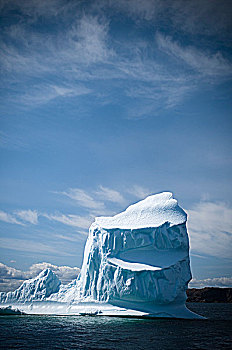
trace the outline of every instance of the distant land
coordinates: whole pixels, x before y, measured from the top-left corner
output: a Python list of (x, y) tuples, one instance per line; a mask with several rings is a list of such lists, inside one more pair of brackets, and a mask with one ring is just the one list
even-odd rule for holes
[(201, 289), (193, 288), (187, 290), (187, 302), (193, 302), (212, 303), (232, 303), (232, 288), (228, 288), (210, 287), (206, 287)]

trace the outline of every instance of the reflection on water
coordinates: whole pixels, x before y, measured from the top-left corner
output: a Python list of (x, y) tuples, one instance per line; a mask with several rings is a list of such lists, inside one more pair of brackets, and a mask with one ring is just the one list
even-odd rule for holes
[(149, 319), (137, 319), (102, 317), (64, 316), (4, 316), (0, 317), (0, 332), (1, 336), (0, 349), (7, 349), (116, 349), (155, 349), (159, 350), (170, 349), (231, 349), (232, 345), (230, 335), (232, 323), (232, 304), (210, 304), (192, 303), (187, 305), (191, 310), (209, 318), (206, 320), (201, 320)]

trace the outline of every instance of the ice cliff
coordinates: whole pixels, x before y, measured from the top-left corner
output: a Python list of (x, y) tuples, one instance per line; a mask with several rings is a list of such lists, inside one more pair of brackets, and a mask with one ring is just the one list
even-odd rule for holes
[[(159, 317), (177, 317), (192, 318), (197, 316), (189, 311), (185, 306), (186, 292), (191, 276), (189, 256), (189, 243), (186, 225), (187, 215), (178, 205), (171, 192), (164, 192), (159, 194), (152, 195), (141, 201), (128, 207), (125, 211), (112, 217), (97, 217), (91, 226), (85, 248), (82, 268), (79, 277), (67, 286), (60, 286), (60, 282), (50, 270), (43, 271), (36, 279), (27, 281), (15, 292), (0, 296), (3, 301), (17, 300), (21, 301), (42, 300), (52, 303), (53, 310), (57, 310), (54, 303), (68, 305), (67, 311), (62, 310), (63, 314), (72, 312), (80, 313), (80, 306), (86, 310), (86, 305), (89, 305), (89, 312), (97, 307), (97, 313), (110, 314), (120, 313), (126, 315), (138, 314)], [(110, 306), (107, 311), (104, 305)], [(64, 306), (59, 306), (60, 310)]]
[(37, 300), (43, 300), (48, 297), (52, 294), (58, 292), (61, 283), (58, 277), (49, 269), (45, 269), (35, 278), (24, 281), (20, 287), (13, 292), (4, 293), (0, 293), (0, 303), (20, 303), (29, 302)]

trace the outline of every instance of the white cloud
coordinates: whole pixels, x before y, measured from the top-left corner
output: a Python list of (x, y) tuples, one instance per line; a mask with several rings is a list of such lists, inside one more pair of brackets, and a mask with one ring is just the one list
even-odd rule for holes
[[(116, 64), (118, 70), (124, 73), (124, 88), (126, 96), (133, 98), (133, 106), (130, 106), (128, 112), (129, 119), (145, 117), (150, 115), (157, 116), (156, 112), (160, 112), (160, 108), (171, 108), (181, 103), (185, 97), (195, 90), (196, 86), (195, 77), (193, 72), (187, 72), (181, 68), (173, 70), (173, 64), (166, 65), (157, 55), (157, 59), (152, 59), (143, 54), (143, 51), (138, 50), (138, 53), (133, 47), (129, 50), (133, 52), (133, 56), (130, 60), (124, 59), (119, 60)], [(133, 84), (127, 85), (127, 81), (133, 81)], [(156, 56), (158, 51), (156, 50)]]
[[(113, 89), (115, 80), (125, 92), (127, 96), (151, 99), (150, 109), (146, 111), (135, 109), (128, 112), (130, 118), (139, 118), (150, 114), (161, 106), (169, 107), (179, 103), (191, 88), (186, 87), (186, 75), (177, 81), (172, 73), (166, 71), (162, 64), (148, 58), (144, 53), (144, 48), (149, 44), (145, 42), (121, 42), (117, 52), (112, 50), (108, 36), (109, 24), (99, 16), (86, 15), (77, 19), (71, 28), (65, 30), (56, 38), (48, 33), (46, 38), (28, 28), (24, 27), (21, 23), (16, 26), (11, 26), (5, 34), (15, 41), (21, 43), (17, 47), (11, 44), (6, 45), (3, 41), (4, 49), (2, 64), (9, 73), (18, 72), (23, 72), (26, 77), (42, 77), (51, 73), (54, 77), (54, 81), (62, 79), (62, 84), (47, 84), (43, 82), (33, 86), (29, 89), (21, 89), (21, 94), (17, 97), (23, 105), (32, 106), (46, 103), (56, 98), (84, 95), (90, 93), (97, 95), (99, 103), (106, 100), (106, 96), (101, 98), (101, 93), (93, 85), (94, 81), (103, 81), (111, 79)], [(78, 84), (79, 80), (92, 83), (91, 88)], [(128, 80), (134, 80), (133, 89), (127, 86)], [(128, 51), (133, 55), (130, 59), (121, 53)], [(150, 85), (141, 89), (142, 82)], [(27, 50), (29, 44), (31, 50)]]
[(89, 89), (83, 85), (61, 86), (63, 85), (47, 85), (42, 84), (34, 86), (32, 91), (28, 91), (21, 96), (21, 102), (25, 105), (38, 105), (45, 104), (59, 97), (62, 98), (85, 95), (91, 93), (91, 89)]
[(155, 0), (132, 0), (128, 1), (122, 0), (118, 0), (116, 1), (110, 0), (109, 3), (112, 8), (120, 11), (125, 12), (131, 16), (133, 18), (137, 20), (140, 19), (149, 21), (154, 19), (160, 11), (164, 7), (162, 3), (162, 2)]
[(76, 201), (80, 206), (90, 209), (100, 209), (98, 210), (104, 209), (104, 203), (101, 202), (95, 199), (89, 194), (85, 191), (81, 189), (77, 188), (70, 188), (69, 190), (61, 192), (56, 192), (64, 195)]
[(14, 290), (19, 287), (25, 278), (25, 274), (21, 271), (14, 268), (8, 266), (4, 264), (0, 263), (0, 291), (6, 292), (4, 291), (10, 291)]
[(55, 247), (47, 244), (46, 243), (36, 242), (33, 240), (20, 239), (12, 238), (1, 237), (0, 240), (0, 244), (1, 248), (2, 248), (19, 251), (24, 252), (34, 253), (35, 252), (42, 255), (52, 255), (50, 254), (56, 255), (56, 256), (61, 254), (64, 256), (74, 256), (68, 252), (62, 251), (61, 253), (61, 250)]
[[(72, 214), (67, 214), (59, 213), (57, 214), (39, 213), (35, 210), (16, 210), (13, 215), (0, 210), (0, 220), (8, 223), (21, 225), (24, 226), (28, 223), (35, 225), (39, 223), (39, 216), (71, 226), (78, 227), (78, 228), (87, 229), (90, 225), (93, 220), (93, 215), (83, 216)], [(93, 200), (93, 199), (89, 200), (88, 195), (84, 191), (80, 190), (82, 197), (78, 197), (80, 201), (83, 206), (89, 208), (94, 209), (93, 213), (97, 212), (96, 208), (100, 209), (104, 207), (104, 204)], [(21, 219), (23, 222), (17, 220), (17, 218)]]
[[(1, 64), (9, 76), (13, 77), (14, 81), (21, 85), (20, 93), (11, 97), (12, 103), (16, 101), (28, 107), (47, 103), (56, 98), (76, 97), (92, 93), (92, 89), (84, 85), (84, 80), (94, 79), (96, 68), (92, 71), (88, 68), (98, 63), (106, 63), (109, 57), (113, 55), (112, 49), (108, 48), (108, 23), (96, 15), (88, 15), (81, 16), (78, 10), (75, 17), (71, 16), (70, 24), (68, 18), (63, 17), (62, 20), (67, 22), (62, 31), (58, 29), (55, 34), (49, 31), (45, 34), (36, 30), (28, 16), (22, 16), (22, 20), (15, 24), (5, 26), (0, 39), (0, 43), (3, 50), (0, 60)], [(49, 6), (53, 6), (51, 0), (48, 5), (36, 8), (35, 2), (31, 8), (29, 2), (27, 7), (22, 6), (21, 11), (25, 11), (34, 12), (33, 16), (46, 16), (45, 7), (48, 11)], [(30, 82), (32, 78), (36, 78), (37, 84)], [(51, 12), (56, 12), (51, 7)], [(7, 79), (7, 87), (10, 81)], [(53, 77), (48, 79), (48, 75)], [(50, 79), (51, 83), (47, 83)], [(25, 82), (22, 86), (22, 81)], [(63, 7), (69, 7), (69, 5)]]
[(88, 235), (88, 231), (87, 229), (84, 231), (77, 230), (79, 231), (77, 232), (73, 235), (61, 234), (55, 234), (55, 237), (59, 239), (71, 242), (80, 242), (80, 240), (85, 240)]
[(57, 215), (51, 214), (44, 214), (42, 215), (50, 220), (53, 220), (64, 224), (70, 226), (79, 227), (77, 228), (87, 229), (90, 225), (93, 220), (92, 221), (91, 217), (86, 217), (77, 215), (69, 214), (68, 215), (62, 214), (55, 214)]
[(193, 278), (189, 284), (189, 288), (195, 288), (214, 287), (232, 287), (232, 277), (220, 277), (216, 278), (208, 278), (200, 280)]
[[(117, 207), (114, 208), (117, 212), (118, 205), (122, 207), (130, 203), (130, 199), (127, 198), (132, 196), (137, 198), (142, 199), (151, 194), (152, 194), (150, 190), (144, 187), (138, 185), (134, 185), (120, 192), (114, 189), (99, 185), (96, 190), (92, 190), (88, 192), (82, 189), (78, 188), (71, 188), (65, 191), (52, 191), (56, 194), (61, 194), (66, 196), (77, 202), (78, 205), (88, 210), (89, 216), (82, 218), (89, 220), (89, 225), (96, 215), (114, 215), (115, 213), (113, 206), (113, 204), (117, 204)], [(77, 222), (80, 217), (75, 215), (71, 218), (70, 215), (43, 215), (51, 219), (59, 219), (60, 222), (67, 223), (72, 219), (73, 219), (74, 225), (77, 226), (75, 223), (75, 217), (77, 218)]]
[[(3, 211), (0, 211), (0, 220), (9, 223), (16, 224), (24, 226), (26, 223), (37, 224), (38, 224), (38, 213), (36, 210), (32, 210), (28, 209), (29, 210), (18, 210), (13, 213), (15, 214), (10, 214)], [(22, 220), (24, 222), (19, 221), (18, 218)]]
[[(62, 76), (68, 78), (73, 77), (74, 72), (82, 72), (84, 66), (87, 74), (89, 65), (101, 62), (105, 63), (109, 57), (113, 55), (112, 49), (108, 48), (107, 38), (108, 32), (108, 24), (97, 16), (76, 16), (71, 26), (66, 26), (64, 30), (57, 32), (55, 36), (53, 32), (47, 32), (46, 36), (37, 31), (27, 23), (19, 23), (4, 28), (4, 35), (20, 45), (20, 46), (11, 43), (7, 43), (0, 37), (4, 50), (0, 60), (8, 72), (22, 72), (27, 76), (43, 76), (43, 74), (52, 74), (56, 77)], [(66, 90), (66, 94), (79, 94), (75, 87), (78, 89), (79, 83), (75, 84), (75, 79), (65, 79), (68, 86), (72, 80), (71, 89), (67, 86)], [(48, 84), (43, 87), (50, 88), (58, 84)], [(54, 95), (54, 91), (50, 90), (50, 93)], [(64, 82), (63, 78), (58, 80)], [(28, 52), (28, 46), (30, 46), (30, 50)], [(87, 76), (91, 77), (92, 73)], [(46, 95), (49, 92), (45, 91)]]
[(187, 210), (188, 216), (188, 221), (187, 221), (191, 248), (195, 253), (206, 254), (222, 258), (231, 258), (232, 244), (232, 208), (225, 203), (221, 202), (200, 202), (191, 209)]
[[(150, 21), (156, 31), (168, 16), (168, 25), (178, 30), (199, 31), (199, 27), (206, 28), (205, 34), (220, 27), (224, 28), (222, 23), (229, 23), (229, 14), (225, 9), (228, 5), (219, 6), (215, 0), (209, 4), (205, 1), (191, 3), (183, 1), (159, 1), (155, 0), (107, 1), (102, 0), (96, 3), (86, 4), (73, 1), (64, 4), (61, 0), (50, 0), (41, 2), (29, 1), (2, 1), (2, 11), (8, 11), (9, 7), (19, 13), (19, 21), (4, 27), (0, 41), (2, 49), (1, 64), (7, 73), (3, 78), (7, 77), (6, 82), (6, 88), (11, 78), (20, 85), (19, 93), (15, 94), (14, 88), (8, 95), (11, 103), (20, 102), (23, 106), (32, 107), (47, 103), (57, 98), (79, 97), (91, 93), (97, 103), (102, 104), (110, 100), (117, 101), (117, 95), (111, 92), (113, 88), (120, 88), (128, 100), (123, 107), (129, 119), (156, 115), (161, 108), (171, 108), (177, 105), (198, 86), (204, 75), (216, 78), (213, 83), (219, 83), (220, 79), (228, 75), (232, 65), (223, 57), (221, 53), (211, 54), (203, 52), (193, 46), (183, 47), (169, 37), (158, 34), (157, 42), (164, 52), (195, 69), (187, 74), (182, 64), (177, 69), (173, 69), (173, 64), (165, 65), (163, 57), (159, 57), (158, 51), (154, 44), (143, 38), (119, 40), (112, 35), (110, 21), (105, 18), (116, 11), (119, 16), (130, 15), (134, 20)], [(62, 29), (58, 26), (55, 31), (39, 32), (34, 24), (41, 17), (47, 21), (55, 17), (57, 23), (62, 23)], [(134, 103), (134, 108), (130, 106), (129, 97), (143, 99)], [(107, 81), (111, 80), (111, 89), (100, 88)], [(88, 109), (88, 104), (84, 104), (83, 109)], [(219, 9), (216, 16), (215, 8)]]
[(0, 278), (9, 278), (18, 279), (20, 280), (24, 278), (24, 273), (21, 271), (14, 268), (8, 266), (2, 263), (0, 263)]
[(2, 0), (0, 6), (1, 10), (12, 8), (22, 15), (21, 21), (29, 21), (31, 24), (43, 16), (47, 20), (55, 17), (60, 19), (67, 18), (67, 20), (72, 19), (72, 15), (78, 16), (82, 9), (87, 14), (103, 14), (107, 14), (108, 10), (112, 13), (121, 16), (127, 15), (136, 21), (148, 21), (155, 24), (158, 24), (166, 22), (176, 30), (180, 30), (194, 34), (212, 35), (213, 34), (225, 35), (230, 33), (231, 25), (231, 5), (229, 0), (196, 0), (192, 1), (180, 0), (176, 1), (170, 0), (160, 1), (162, 0), (103, 0), (95, 1), (91, 3), (87, 1), (84, 7), (84, 2), (74, 1), (65, 2), (61, 0), (48, 0), (44, 1), (30, 0)]
[(108, 25), (105, 21), (100, 21), (98, 17), (90, 16), (83, 16), (80, 21), (76, 23), (68, 34), (68, 38), (70, 42), (70, 47), (76, 54), (79, 61), (89, 64), (99, 62), (103, 62), (108, 59), (109, 56), (114, 52), (107, 47), (107, 41)]
[(146, 188), (138, 185), (135, 185), (131, 187), (132, 188), (127, 189), (127, 192), (131, 194), (141, 200), (142, 199), (143, 199), (149, 195), (153, 194)]
[(5, 222), (13, 224), (24, 225), (22, 222), (18, 221), (15, 217), (10, 214), (3, 211), (0, 211), (0, 220)]
[(45, 262), (34, 264), (27, 271), (22, 271), (8, 266), (4, 264), (0, 263), (0, 291), (11, 291), (16, 289), (22, 284), (24, 280), (36, 277), (42, 270), (46, 268), (50, 268), (59, 278), (63, 284), (66, 284), (77, 278), (80, 271), (79, 267), (59, 266), (55, 265)]
[(216, 77), (221, 76), (231, 76), (232, 66), (225, 58), (223, 58), (222, 54), (219, 52), (213, 54), (208, 52), (202, 51), (192, 46), (183, 47), (172, 39), (170, 36), (165, 36), (157, 32), (156, 37), (156, 41), (158, 45), (159, 49), (174, 57), (179, 60), (184, 61), (188, 65), (202, 74)]
[(125, 200), (121, 193), (117, 191), (100, 185), (98, 190), (95, 193), (97, 196), (103, 200), (104, 200), (112, 202), (121, 204), (124, 203)]
[(18, 217), (24, 221), (28, 222), (32, 224), (38, 224), (38, 214), (36, 210), (32, 210), (28, 209), (30, 210), (26, 210), (16, 211), (15, 213)]

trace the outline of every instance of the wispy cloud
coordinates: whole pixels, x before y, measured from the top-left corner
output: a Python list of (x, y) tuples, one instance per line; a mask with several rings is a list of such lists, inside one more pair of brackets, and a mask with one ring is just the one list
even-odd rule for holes
[(133, 0), (127, 1), (121, 0), (115, 1), (111, 0), (106, 3), (115, 10), (122, 12), (127, 14), (134, 19), (139, 20), (144, 20), (148, 21), (153, 20), (160, 11), (161, 8), (163, 8), (162, 2), (155, 0)]
[(102, 21), (98, 17), (89, 15), (91, 16), (84, 16), (73, 26), (71, 30), (68, 34), (70, 42), (70, 48), (72, 48), (77, 57), (80, 62), (89, 64), (99, 62), (103, 62), (107, 60), (109, 56), (113, 55), (113, 51), (109, 49), (107, 45), (107, 41), (108, 25), (106, 21)]
[(11, 224), (15, 224), (25, 226), (27, 222), (28, 223), (33, 224), (38, 224), (38, 213), (36, 210), (32, 210), (28, 209), (29, 210), (18, 210), (11, 214), (3, 211), (0, 211), (0, 220)]
[(3, 211), (0, 211), (0, 220), (8, 223), (20, 225), (24, 225), (23, 223), (19, 221), (12, 215)]
[(223, 77), (231, 77), (232, 73), (232, 64), (225, 59), (220, 52), (214, 53), (214, 54), (204, 51), (200, 50), (195, 47), (191, 46), (187, 46), (183, 47), (178, 43), (172, 40), (171, 36), (165, 36), (160, 33), (156, 33), (156, 39), (159, 49), (181, 61), (186, 63), (189, 66), (199, 72), (207, 76), (216, 77), (220, 76)]
[(88, 193), (82, 189), (78, 188), (71, 188), (66, 191), (60, 192), (55, 192), (66, 196), (76, 201), (79, 205), (88, 209), (100, 209), (98, 210), (104, 209), (104, 203), (100, 202), (99, 200), (95, 199)]
[(96, 196), (103, 200), (112, 202), (121, 204), (125, 202), (125, 200), (121, 193), (115, 190), (105, 187), (101, 185), (100, 185), (98, 190), (95, 192)]
[(212, 202), (200, 202), (191, 209), (187, 210), (188, 216), (188, 227), (190, 238), (190, 245), (193, 252), (194, 253), (206, 254), (222, 258), (231, 258), (232, 240), (232, 208), (225, 203), (221, 202), (216, 203)]
[(81, 230), (83, 231), (77, 230), (79, 231), (74, 234), (70, 235), (71, 234), (55, 234), (55, 237), (59, 239), (72, 242), (76, 242), (80, 241), (81, 235), (83, 239), (87, 239), (86, 238), (88, 235), (88, 231), (87, 229), (85, 230)]
[(199, 280), (194, 278), (191, 281), (189, 285), (190, 288), (195, 288), (214, 287), (232, 287), (232, 277), (218, 277), (216, 278), (208, 278)]
[(41, 84), (36, 86), (35, 86), (33, 90), (30, 92), (28, 91), (23, 94), (22, 95), (20, 99), (23, 104), (31, 106), (32, 105), (38, 105), (45, 104), (57, 98), (65, 98), (84, 95), (91, 93), (91, 89), (89, 89), (83, 85), (64, 86), (60, 85), (47, 85)]
[[(91, 65), (99, 62), (106, 63), (108, 58), (113, 55), (113, 50), (109, 48), (107, 44), (108, 26), (107, 22), (98, 16), (84, 15), (73, 18), (70, 25), (67, 25), (56, 33), (54, 38), (54, 33), (48, 31), (45, 36), (30, 26), (30, 23), (20, 23), (5, 27), (4, 32), (5, 37), (9, 39), (9, 43), (2, 39), (3, 53), (0, 60), (8, 72), (22, 72), (28, 76), (43, 76), (44, 73), (53, 75), (59, 72), (63, 76), (71, 78), (72, 74), (79, 71), (82, 63), (86, 69)], [(13, 39), (17, 44), (12, 43)]]
[[(21, 22), (4, 27), (4, 33), (0, 38), (1, 46), (3, 50), (0, 59), (1, 64), (4, 68), (7, 75), (12, 77), (21, 87), (17, 94), (12, 89), (12, 103), (15, 99), (22, 104), (28, 106), (32, 106), (47, 103), (56, 98), (64, 98), (76, 97), (92, 93), (92, 89), (84, 85), (84, 80), (91, 80), (95, 77), (91, 71), (91, 66), (100, 62), (105, 63), (113, 53), (112, 49), (108, 48), (107, 41), (108, 26), (107, 22), (97, 16), (85, 15), (80, 18), (80, 15), (70, 21), (70, 25), (65, 25), (58, 35), (48, 31), (45, 35), (35, 30), (35, 26), (31, 25), (30, 20), (26, 21), (27, 17), (23, 17)], [(5, 81), (8, 87), (9, 80)], [(69, 18), (63, 18), (64, 22)], [(39, 13), (42, 8), (38, 8)], [(22, 10), (26, 9), (22, 6)]]
[(50, 220), (56, 221), (66, 225), (80, 228), (85, 229), (87, 229), (90, 225), (93, 220), (89, 217), (85, 217), (77, 215), (69, 214), (70, 215), (60, 214), (55, 214), (57, 215), (51, 214), (43, 214), (43, 216)]
[[(5, 73), (3, 77), (4, 86), (10, 89), (7, 99), (11, 104), (16, 102), (27, 107), (34, 107), (51, 102), (55, 99), (70, 99), (74, 97), (79, 100), (89, 93), (94, 97), (94, 103), (103, 105), (107, 101), (117, 102), (118, 95), (113, 92), (120, 87), (120, 91), (127, 97), (122, 106), (127, 117), (133, 119), (156, 115), (161, 109), (172, 108), (180, 103), (197, 88), (205, 77), (216, 78), (212, 81), (216, 84), (229, 75), (231, 70), (231, 63), (219, 52), (215, 53), (210, 47), (206, 53), (193, 45), (184, 47), (167, 35), (157, 34), (156, 39), (152, 42), (145, 38), (126, 38), (120, 41), (111, 29), (110, 15), (115, 11), (131, 16), (135, 21), (139, 18), (143, 21), (154, 21), (167, 16), (167, 8), (172, 13), (173, 25), (183, 28), (178, 16), (182, 15), (187, 11), (190, 16), (192, 6), (183, 4), (179, 7), (168, 0), (167, 4), (157, 1), (106, 2), (102, 1), (98, 4), (86, 6), (72, 1), (64, 5), (60, 0), (50, 0), (45, 4), (41, 5), (34, 2), (11, 2), (10, 6), (16, 9), (21, 15), (11, 24), (4, 27), (0, 40), (2, 51), (0, 61)], [(52, 17), (59, 18), (63, 25), (57, 26), (55, 31), (48, 30), (44, 34), (36, 29), (36, 22), (41, 16), (49, 22)], [(163, 53), (179, 62), (178, 68), (171, 60), (167, 66), (163, 57)], [(7, 16), (8, 6), (3, 1), (2, 9)], [(136, 98), (133, 109), (129, 103)], [(10, 79), (14, 79), (14, 88), (9, 83)], [(193, 6), (195, 15), (197, 14), (197, 6)], [(87, 109), (88, 105), (83, 103), (83, 108)], [(15, 94), (15, 83), (18, 87)], [(155, 29), (160, 28), (158, 23)]]
[[(43, 255), (47, 255), (51, 254), (55, 255), (59, 255), (61, 254), (61, 250), (58, 249), (51, 245), (45, 244), (47, 243), (36, 242), (33, 240), (29, 239), (29, 240), (25, 239), (11, 238), (1, 237), (0, 240), (0, 244), (1, 248), (4, 248), (23, 252), (36, 253)], [(67, 252), (63, 251), (62, 251), (62, 255), (67, 256), (72, 256), (74, 255)]]
[(147, 196), (152, 194), (150, 190), (144, 187), (137, 185), (132, 186), (131, 188), (127, 189), (127, 192), (132, 195), (140, 199), (140, 200), (146, 197)]
[(22, 220), (28, 222), (32, 224), (38, 224), (38, 212), (35, 210), (29, 210), (31, 209), (27, 210), (16, 211), (15, 214), (18, 217)]
[(55, 191), (52, 193), (60, 194), (68, 197), (72, 200), (79, 206), (87, 210), (89, 214), (88, 215), (89, 218), (92, 218), (97, 215), (109, 215), (113, 212), (108, 207), (109, 202), (116, 204), (121, 205), (126, 203), (126, 201), (122, 194), (119, 191), (99, 185), (97, 189), (88, 191), (78, 188), (70, 188), (65, 191)]

